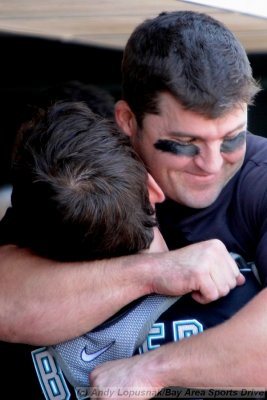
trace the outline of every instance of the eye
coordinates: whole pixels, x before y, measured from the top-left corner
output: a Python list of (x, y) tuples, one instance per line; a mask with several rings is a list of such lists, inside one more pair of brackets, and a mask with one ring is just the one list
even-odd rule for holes
[(221, 146), (220, 151), (226, 153), (233, 152), (241, 148), (244, 144), (246, 140), (246, 131), (242, 131), (235, 136), (233, 137), (225, 138)]
[(179, 145), (184, 146), (188, 146), (193, 144), (194, 140), (195, 139), (189, 138), (178, 138), (180, 139), (175, 138), (175, 140), (172, 140), (173, 142), (178, 144)]
[(169, 153), (179, 156), (185, 156), (192, 157), (198, 154), (199, 152), (199, 148), (195, 145), (190, 142), (182, 142), (180, 143), (176, 141), (172, 140), (161, 139), (154, 143), (154, 147), (158, 150)]

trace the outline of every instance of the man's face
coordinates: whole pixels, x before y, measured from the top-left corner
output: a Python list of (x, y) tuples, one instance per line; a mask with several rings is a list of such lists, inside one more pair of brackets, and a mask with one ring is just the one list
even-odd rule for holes
[(212, 204), (217, 198), (224, 187), (240, 168), (244, 160), (246, 145), (247, 105), (234, 109), (225, 116), (215, 119), (210, 119), (185, 109), (169, 94), (161, 94), (159, 99), (160, 115), (149, 114), (145, 116), (142, 131), (131, 132), (132, 140), (134, 146), (146, 164), (148, 169), (163, 191), (166, 197), (186, 206), (194, 208), (203, 208)]

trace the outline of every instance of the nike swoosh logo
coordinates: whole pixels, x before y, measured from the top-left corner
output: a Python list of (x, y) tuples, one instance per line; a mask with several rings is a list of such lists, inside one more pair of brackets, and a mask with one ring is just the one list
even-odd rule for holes
[(89, 354), (86, 352), (86, 348), (85, 346), (81, 353), (81, 359), (86, 362), (90, 362), (94, 360), (109, 349), (115, 342), (116, 341), (113, 341), (106, 346), (95, 352)]

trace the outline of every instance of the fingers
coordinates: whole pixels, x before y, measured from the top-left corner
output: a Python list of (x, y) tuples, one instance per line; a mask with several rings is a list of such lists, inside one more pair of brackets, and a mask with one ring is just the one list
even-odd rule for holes
[(241, 274), (236, 262), (228, 255), (224, 258), (222, 263), (218, 262), (212, 264), (207, 268), (206, 273), (201, 274), (201, 268), (200, 266), (199, 289), (192, 292), (192, 297), (201, 304), (205, 304), (218, 299), (221, 297), (226, 296), (230, 291), (232, 289), (245, 283), (245, 277)]
[(240, 286), (244, 284), (246, 280), (244, 276), (240, 271), (239, 273), (236, 280), (238, 286)]
[(229, 262), (229, 266), (227, 263), (225, 270), (225, 272), (223, 268), (224, 275), (225, 273), (226, 285), (228, 282), (230, 290), (237, 286), (243, 285), (245, 282), (245, 278), (243, 274), (241, 273), (237, 264), (234, 260), (229, 254), (230, 259)]
[(183, 248), (160, 254), (153, 264), (153, 279), (151, 292), (156, 293), (175, 296), (186, 294), (191, 292), (194, 299), (202, 303), (208, 303), (228, 294), (230, 290), (239, 285), (244, 284), (245, 280), (236, 263), (227, 250), (224, 244), (220, 241), (215, 239), (205, 241), (190, 245)]
[(220, 287), (220, 289), (218, 289), (217, 285), (213, 283), (212, 282), (209, 286), (207, 282), (207, 284), (202, 286), (200, 291), (193, 291), (191, 295), (193, 299), (201, 304), (207, 304), (220, 298), (225, 296), (233, 289), (237, 286), (243, 285), (245, 282), (245, 277), (240, 273), (237, 278), (234, 284), (231, 284), (227, 286), (224, 286), (224, 288)]

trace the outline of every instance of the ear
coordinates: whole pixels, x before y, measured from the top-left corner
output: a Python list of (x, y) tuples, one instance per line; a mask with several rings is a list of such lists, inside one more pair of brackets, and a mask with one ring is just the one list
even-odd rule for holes
[(123, 100), (120, 100), (116, 103), (115, 108), (115, 119), (118, 125), (125, 134), (129, 136), (133, 136), (136, 134), (137, 130), (137, 124), (136, 119), (134, 115), (127, 102)]
[(165, 196), (163, 192), (152, 176), (148, 173), (147, 188), (148, 186), (149, 199), (152, 206), (153, 206), (157, 203), (160, 203), (164, 201), (165, 200)]

